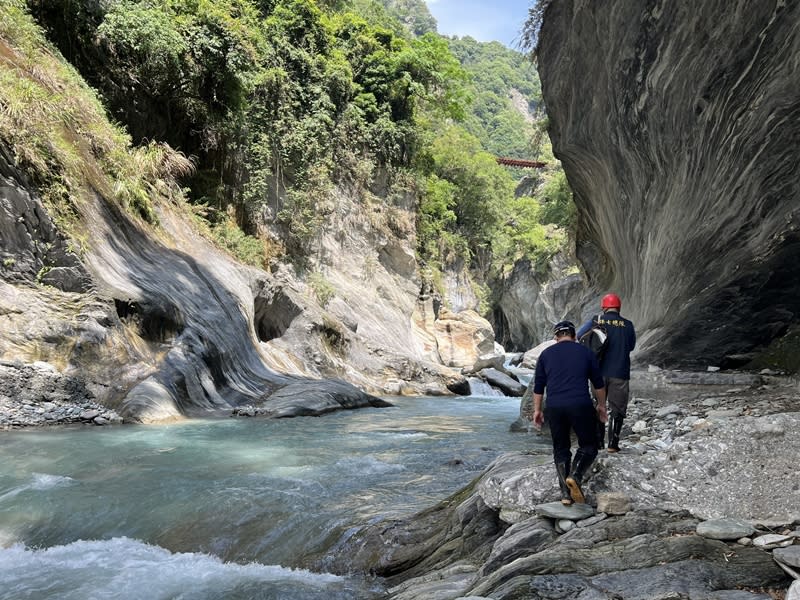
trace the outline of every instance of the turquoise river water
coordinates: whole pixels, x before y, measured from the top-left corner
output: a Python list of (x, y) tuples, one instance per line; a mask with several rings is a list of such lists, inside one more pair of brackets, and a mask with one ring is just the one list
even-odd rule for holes
[(314, 567), (348, 530), (376, 520), (408, 516), (443, 499), (471, 481), (501, 452), (529, 449), (536, 442), (533, 436), (508, 431), (519, 412), (519, 399), (503, 397), (440, 398), (390, 398), (395, 407), (344, 411), (318, 418), (201, 420), (168, 425), (46, 429), (0, 432), (0, 600), (175, 599), (232, 599), (321, 600), (382, 598), (385, 591), (380, 580), (336, 576)]

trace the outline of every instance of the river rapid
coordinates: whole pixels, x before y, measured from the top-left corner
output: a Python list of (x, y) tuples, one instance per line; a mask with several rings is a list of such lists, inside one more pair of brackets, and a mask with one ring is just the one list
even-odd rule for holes
[(441, 500), (470, 482), (499, 453), (532, 448), (537, 437), (508, 431), (519, 412), (519, 399), (503, 397), (389, 398), (395, 407), (338, 412), (319, 418), (310, 417), (282, 420), (242, 419), (190, 421), (167, 425), (23, 430), (0, 433), (0, 597), (4, 599), (251, 599), (255, 598), (294, 599), (381, 598), (385, 592), (381, 581), (324, 573), (324, 554), (356, 527), (377, 520), (408, 516)]

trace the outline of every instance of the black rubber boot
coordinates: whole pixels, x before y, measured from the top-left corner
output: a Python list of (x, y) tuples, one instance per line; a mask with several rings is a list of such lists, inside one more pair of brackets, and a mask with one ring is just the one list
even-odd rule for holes
[(605, 447), (606, 423), (603, 423), (598, 417), (597, 422), (597, 433), (598, 449), (602, 449)]
[(608, 453), (615, 453), (620, 451), (619, 445), (620, 435), (624, 419), (617, 415), (612, 415), (609, 420), (608, 437)]
[(614, 442), (614, 424), (617, 417), (613, 414), (609, 414), (608, 421), (608, 444), (607, 449), (608, 453), (614, 453), (618, 451), (618, 440), (616, 446)]
[(561, 492), (561, 503), (565, 505), (571, 505), (573, 502), (566, 480), (570, 473), (570, 465), (569, 461), (564, 463), (555, 463)]
[(590, 458), (583, 454), (579, 454), (576, 458), (575, 462), (573, 466), (573, 471), (566, 478), (566, 483), (570, 493), (571, 498), (575, 503), (584, 504), (585, 498), (581, 486), (585, 477), (594, 461), (594, 458)]

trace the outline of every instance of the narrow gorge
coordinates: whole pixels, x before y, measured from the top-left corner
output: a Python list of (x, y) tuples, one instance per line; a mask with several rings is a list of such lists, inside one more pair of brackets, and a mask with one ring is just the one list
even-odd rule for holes
[[(16, 457), (32, 450), (17, 474), (10, 456), (0, 499), (11, 515), (0, 526), (0, 571), (28, 591), (52, 584), (28, 567), (52, 561), (68, 579), (85, 580), (85, 556), (122, 573), (160, 572), (165, 598), (185, 593), (176, 571), (202, 588), (204, 573), (215, 573), (214, 592), (235, 597), (325, 598), (329, 586), (342, 599), (798, 600), (800, 572), (800, 398), (797, 376), (800, 366), (800, 179), (800, 3), (783, 1), (541, 0), (532, 4), (527, 27), (541, 88), (511, 71), (497, 131), (545, 124), (552, 144), (538, 143), (549, 164), (517, 185), (496, 163), (504, 138), (489, 139), (467, 101), (490, 69), (467, 61), (480, 53), (524, 61), (508, 49), (439, 35), (424, 2), (303, 0), (79, 3), (10, 1), (0, 7), (0, 428)], [(616, 291), (639, 334), (623, 452), (598, 459), (587, 487), (588, 505), (561, 513), (548, 439), (512, 422), (526, 386), (510, 377), (509, 362), (548, 338), (553, 321), (588, 319), (606, 292)], [(560, 195), (540, 193), (561, 176)], [(483, 108), (501, 103), (496, 94), (474, 103)], [(128, 500), (127, 476), (141, 483)], [(26, 513), (26, 497), (42, 503)], [(89, 573), (93, 587), (106, 571)]]

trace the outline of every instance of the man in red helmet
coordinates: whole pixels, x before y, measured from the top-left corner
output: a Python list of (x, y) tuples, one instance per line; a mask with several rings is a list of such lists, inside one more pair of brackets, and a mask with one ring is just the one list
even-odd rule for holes
[(630, 354), (635, 349), (636, 337), (633, 323), (620, 315), (621, 301), (617, 294), (609, 293), (602, 298), (601, 305), (602, 313), (585, 322), (577, 332), (578, 339), (592, 328), (594, 322), (605, 328), (608, 338), (608, 342), (601, 361), (601, 371), (605, 380), (608, 409), (608, 453), (619, 452), (619, 439), (629, 400)]

